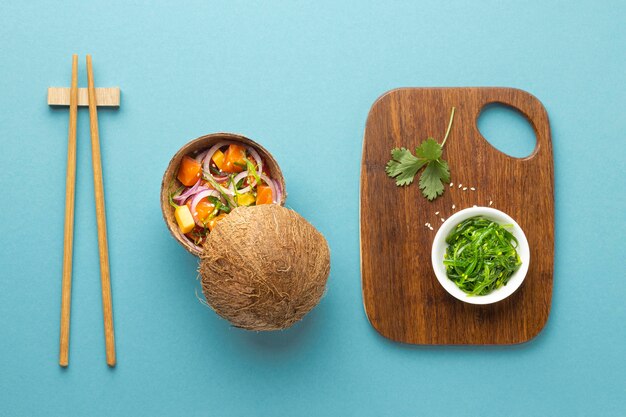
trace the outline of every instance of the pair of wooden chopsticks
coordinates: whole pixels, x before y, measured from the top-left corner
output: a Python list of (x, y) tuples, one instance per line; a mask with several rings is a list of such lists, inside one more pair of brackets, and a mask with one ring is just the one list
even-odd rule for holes
[[(61, 324), (60, 335), (60, 355), (59, 362), (60, 366), (65, 367), (69, 365), (69, 342), (73, 240), (76, 163), (76, 138), (78, 103), (78, 55), (72, 55), (72, 76), (70, 92), (69, 126), (65, 208), (64, 242), (62, 280)], [(112, 306), (105, 209), (101, 157), (98, 128), (97, 107), (91, 56), (87, 55), (86, 59), (88, 82), (88, 92), (94, 185), (100, 265), (100, 269), (107, 364), (112, 367), (116, 364), (115, 342), (112, 312)]]

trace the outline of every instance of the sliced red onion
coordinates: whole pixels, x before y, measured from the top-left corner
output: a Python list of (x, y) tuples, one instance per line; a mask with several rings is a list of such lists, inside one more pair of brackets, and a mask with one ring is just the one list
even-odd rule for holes
[(205, 154), (203, 163), (204, 167), (207, 171), (211, 160), (211, 158), (216, 151), (221, 148), (229, 144), (230, 144), (230, 142), (224, 141), (217, 143), (210, 148), (209, 149)]
[(208, 189), (207, 187), (203, 186), (200, 185), (201, 181), (199, 178), (198, 181), (191, 187), (184, 192), (173, 198), (177, 204), (181, 205), (182, 204), (191, 196), (199, 191), (202, 191), (202, 189)]
[(277, 194), (275, 197), (273, 196), (274, 203), (281, 204), (282, 196), (282, 192), (281, 187), (278, 181), (274, 181), (275, 186)]
[(215, 176), (211, 173), (210, 169), (210, 165), (211, 159), (215, 152), (219, 149), (225, 146), (229, 145), (234, 142), (227, 141), (223, 141), (218, 143), (213, 146), (206, 152), (203, 163), (203, 171), (217, 182), (223, 181), (228, 177), (224, 176)]
[(194, 192), (188, 195), (183, 199), (182, 199), (180, 204), (183, 204), (190, 199), (191, 199), (198, 193), (203, 191), (210, 190), (210, 188), (205, 186), (199, 186)]
[(224, 194), (228, 196), (234, 196), (235, 194), (233, 190), (229, 187), (225, 187), (220, 184), (216, 181), (215, 184), (213, 184), (216, 188)]
[(215, 190), (209, 190), (207, 189), (196, 194), (193, 199), (191, 205), (191, 212), (195, 222), (199, 227), (204, 225), (197, 219), (196, 212), (196, 208), (199, 202), (203, 199), (210, 196), (214, 196), (220, 199), (220, 193)]
[(203, 161), (206, 155), (207, 151), (203, 151), (195, 157), (195, 160), (200, 163)]
[(179, 205), (183, 205), (187, 197), (185, 196), (184, 198), (181, 194), (181, 196), (177, 196), (173, 197), (174, 202)]
[(261, 158), (257, 151), (253, 148), (248, 146), (247, 149), (249, 153), (253, 156), (257, 163), (257, 165), (256, 169), (258, 173), (261, 173), (263, 167)]
[[(236, 185), (240, 180), (249, 176), (249, 172), (247, 171), (243, 171), (234, 177), (229, 187), (229, 190), (233, 192), (234, 195), (234, 190), (236, 186)], [(241, 194), (249, 192), (256, 184), (256, 180), (255, 180), (249, 185), (241, 189), (237, 190), (237, 192)]]

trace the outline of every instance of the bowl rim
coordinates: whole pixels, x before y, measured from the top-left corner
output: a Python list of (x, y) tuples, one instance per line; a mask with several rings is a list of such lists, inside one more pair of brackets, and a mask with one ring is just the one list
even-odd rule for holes
[[(525, 279), (529, 268), (530, 260), (530, 248), (524, 231), (514, 219), (506, 213), (493, 207), (475, 206), (458, 211), (445, 220), (437, 232), (433, 241), (431, 253), (432, 267), (438, 282), (447, 292), (455, 298), (466, 303), (478, 305), (492, 304), (504, 300), (515, 292), (521, 286)], [(484, 216), (500, 224), (513, 224), (511, 232), (518, 240), (519, 245), (517, 250), (523, 264), (511, 277), (506, 285), (486, 295), (480, 296), (470, 296), (457, 287), (455, 283), (448, 278), (443, 263), (443, 255), (447, 246), (445, 239), (456, 225), (466, 219), (480, 215)]]
[[(241, 134), (226, 132), (215, 132), (198, 137), (187, 142), (178, 149), (171, 158), (164, 172), (161, 183), (160, 196), (160, 202), (163, 219), (170, 233), (178, 243), (194, 256), (200, 256), (201, 252), (196, 246), (191, 244), (180, 232), (173, 219), (173, 214), (168, 216), (169, 210), (171, 210), (167, 191), (170, 184), (170, 179), (168, 174), (173, 173), (181, 158), (191, 152), (195, 151), (199, 144), (206, 142), (212, 142), (216, 143), (221, 140), (226, 141), (239, 142), (254, 147), (266, 160), (273, 167), (272, 172), (274, 179), (278, 180), (282, 189), (282, 194), (280, 205), (284, 207), (287, 196), (286, 184), (284, 176), (278, 163), (274, 157), (267, 149), (257, 142)], [(201, 146), (200, 149), (207, 146)]]

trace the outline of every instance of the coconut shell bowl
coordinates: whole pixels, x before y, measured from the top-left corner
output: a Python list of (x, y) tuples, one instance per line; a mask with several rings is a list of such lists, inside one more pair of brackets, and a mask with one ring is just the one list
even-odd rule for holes
[(196, 156), (222, 142), (226, 145), (232, 143), (242, 144), (252, 148), (259, 154), (270, 177), (275, 180), (280, 194), (279, 201), (280, 205), (284, 206), (287, 194), (284, 177), (278, 164), (270, 152), (256, 142), (242, 135), (231, 133), (213, 133), (192, 140), (179, 149), (170, 161), (164, 174), (161, 185), (160, 200), (163, 217), (171, 234), (187, 251), (196, 256), (201, 256), (201, 248), (193, 244), (180, 230), (176, 222), (173, 209), (169, 203), (169, 194), (182, 185), (177, 178), (178, 169), (182, 160), (185, 155)]

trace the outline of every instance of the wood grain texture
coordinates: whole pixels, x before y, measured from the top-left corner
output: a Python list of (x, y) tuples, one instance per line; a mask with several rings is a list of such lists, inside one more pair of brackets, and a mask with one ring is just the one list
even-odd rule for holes
[(60, 332), (60, 344), (59, 365), (66, 368), (69, 363), (70, 310), (71, 306), (71, 293), (73, 246), (76, 167), (76, 143), (78, 99), (78, 57), (75, 53), (72, 58), (72, 69), (69, 110), (68, 146), (67, 155), (66, 184), (64, 230), (64, 245), (63, 254), (62, 289)]
[[(361, 268), (364, 303), (367, 316), (375, 329), (388, 339), (413, 344), (513, 344), (528, 341), (538, 334), (546, 323), (550, 310), (553, 280), (554, 230), (553, 173), (552, 149), (548, 116), (540, 101), (525, 91), (507, 88), (405, 88), (388, 92), (375, 102), (368, 116), (364, 140), (361, 177), (360, 225), (361, 231)], [(457, 300), (440, 287), (433, 272), (430, 257), (432, 242), (441, 220), (466, 207), (488, 205), (490, 201), (517, 221), (525, 232), (530, 246), (531, 258), (528, 274), (521, 288), (508, 298), (496, 304), (484, 306), (470, 305)], [(452, 106), (456, 108), (455, 120), (442, 157), (449, 162), (454, 187), (447, 186), (443, 195), (431, 203), (422, 196), (417, 183), (400, 189), (384, 172), (392, 148), (402, 146), (413, 149), (429, 135), (442, 141)], [(537, 145), (530, 157), (518, 159), (499, 152), (482, 137), (476, 124), (480, 111), (489, 103), (501, 103), (515, 108), (525, 115), (535, 130)], [(423, 225), (428, 222), (434, 226), (433, 232)], [(460, 182), (469, 189), (458, 188)]]
[(112, 367), (116, 364), (115, 340), (114, 335), (113, 314), (110, 279), (110, 273), (107, 238), (104, 192), (103, 184), (99, 134), (97, 111), (97, 101), (95, 93), (91, 55), (87, 55), (87, 71), (88, 81), (90, 126), (92, 149), (92, 159), (94, 179), (94, 187), (100, 263), (100, 267), (102, 298), (103, 313), (105, 336), (106, 358), (107, 364)]
[[(99, 107), (119, 107), (120, 103), (120, 87), (109, 87), (107, 88), (95, 88), (96, 99)], [(48, 87), (48, 105), (59, 106), (70, 106), (71, 89), (64, 87)], [(78, 88), (78, 106), (89, 106), (88, 88)]]

